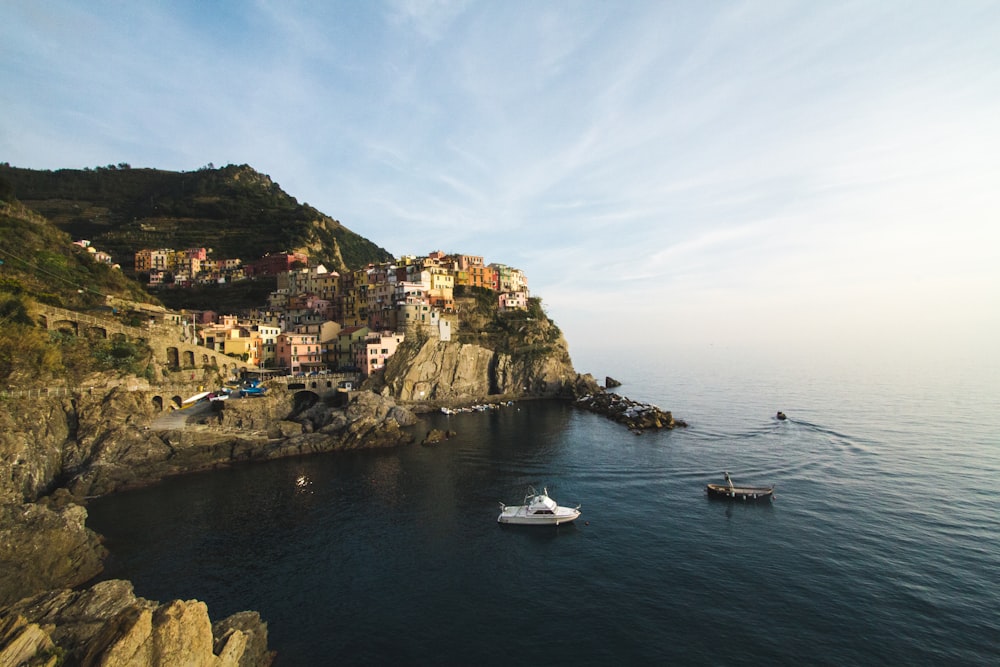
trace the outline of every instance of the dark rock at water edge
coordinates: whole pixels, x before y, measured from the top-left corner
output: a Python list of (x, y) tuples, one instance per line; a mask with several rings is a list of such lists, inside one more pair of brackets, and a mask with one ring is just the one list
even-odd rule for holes
[(602, 392), (585, 395), (574, 402), (577, 407), (606, 416), (608, 418), (625, 425), (630, 429), (638, 433), (650, 429), (669, 429), (688, 426), (683, 420), (675, 420), (670, 411), (664, 411), (654, 405), (634, 401), (618, 394)]
[(610, 376), (606, 376), (605, 381), (605, 388), (610, 389), (619, 387), (623, 384)]
[[(276, 393), (263, 397), (229, 400), (185, 427), (162, 431), (151, 429), (110, 429), (98, 420), (92, 427), (102, 438), (92, 445), (86, 441), (87, 463), (71, 471), (65, 484), (75, 496), (96, 496), (153, 483), (167, 476), (227, 466), (240, 461), (263, 460), (342, 450), (394, 447), (412, 443), (414, 436), (403, 428), (416, 422), (416, 417), (409, 410), (396, 405), (392, 399), (361, 390), (354, 394), (346, 407), (332, 407), (321, 401), (302, 407), (293, 407), (288, 397)], [(81, 421), (93, 419), (83, 414)]]
[(103, 571), (102, 559), (107, 554), (97, 534), (85, 527), (87, 509), (77, 504), (61, 501), (53, 504), (35, 503), (0, 505), (0, 583), (0, 605), (9, 604), (23, 597), (58, 587), (80, 585)]
[(443, 430), (435, 428), (430, 430), (421, 442), (422, 445), (427, 446), (438, 444), (457, 435), (456, 431), (450, 430)]

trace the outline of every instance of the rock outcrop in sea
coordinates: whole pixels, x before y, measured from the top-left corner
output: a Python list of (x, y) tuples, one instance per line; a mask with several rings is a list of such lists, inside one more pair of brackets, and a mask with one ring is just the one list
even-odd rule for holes
[(672, 429), (676, 427), (687, 427), (686, 421), (674, 419), (670, 411), (664, 411), (654, 405), (635, 401), (614, 393), (601, 391), (580, 397), (575, 403), (577, 407), (600, 414), (625, 425), (631, 430), (638, 433), (651, 429)]

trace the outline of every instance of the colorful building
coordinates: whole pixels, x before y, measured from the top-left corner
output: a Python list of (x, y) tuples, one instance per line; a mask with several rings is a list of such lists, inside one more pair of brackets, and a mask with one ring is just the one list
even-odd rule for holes
[(392, 332), (382, 332), (380, 333), (369, 333), (364, 340), (364, 345), (356, 347), (356, 365), (364, 376), (368, 376), (385, 366), (385, 362), (395, 353), (399, 345), (404, 339), (404, 335)]
[(323, 366), (322, 353), (318, 338), (315, 334), (293, 333), (282, 333), (277, 337), (276, 348), (276, 367), (285, 369), (292, 374), (306, 373)]

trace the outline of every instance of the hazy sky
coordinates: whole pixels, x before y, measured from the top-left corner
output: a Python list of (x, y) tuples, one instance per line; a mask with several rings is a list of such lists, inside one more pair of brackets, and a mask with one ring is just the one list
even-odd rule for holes
[(1000, 2), (842, 2), (500, 1), (488, 2), (103, 1), (0, 0), (0, 161), (31, 168), (77, 168), (118, 163), (178, 170), (246, 163), (269, 175), (291, 195), (322, 210), (397, 255), (457, 250), (521, 268), (575, 350), (639, 350), (650, 341), (667, 353), (753, 348), (826, 356), (895, 354), (914, 361), (970, 354), (997, 360), (1000, 325)]

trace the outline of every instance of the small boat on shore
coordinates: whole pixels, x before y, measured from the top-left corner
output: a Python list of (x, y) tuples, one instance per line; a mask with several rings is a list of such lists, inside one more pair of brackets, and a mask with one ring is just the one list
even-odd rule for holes
[(707, 493), (710, 498), (716, 498), (732, 500), (754, 501), (773, 498), (774, 486), (766, 487), (738, 486), (734, 485), (728, 472), (723, 472), (727, 484), (715, 484), (711, 483), (707, 484)]
[(537, 525), (557, 525), (571, 522), (580, 516), (581, 512), (579, 504), (576, 508), (558, 506), (556, 502), (548, 496), (547, 488), (539, 494), (532, 487), (525, 497), (522, 505), (516, 506), (508, 506), (500, 503), (501, 511), (497, 521), (502, 524)]

